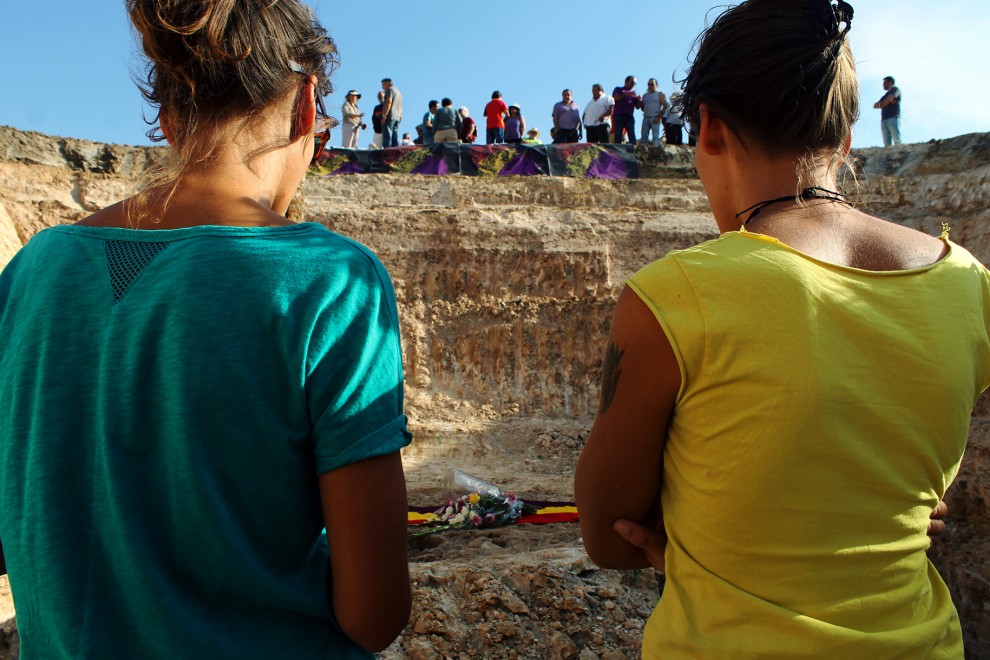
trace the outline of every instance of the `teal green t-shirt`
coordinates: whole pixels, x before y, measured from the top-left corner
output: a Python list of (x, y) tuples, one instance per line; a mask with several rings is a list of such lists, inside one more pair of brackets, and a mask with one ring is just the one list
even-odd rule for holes
[(60, 225), (37, 234), (0, 273), (0, 529), (16, 610), (23, 658), (341, 658), (370, 656), (342, 634), (327, 601), (328, 555), (317, 475), (365, 458), (395, 452), (410, 442), (403, 410), (402, 367), (394, 290), (385, 268), (367, 248), (311, 223), (284, 227), (248, 228), (208, 226), (154, 231)]

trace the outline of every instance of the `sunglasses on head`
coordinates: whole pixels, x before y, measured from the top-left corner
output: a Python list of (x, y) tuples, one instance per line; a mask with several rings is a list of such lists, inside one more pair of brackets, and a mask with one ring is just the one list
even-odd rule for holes
[[(316, 117), (314, 125), (314, 153), (311, 161), (311, 165), (316, 164), (330, 140), (331, 134), (331, 129), (339, 125), (339, 120), (328, 115), (318, 89), (314, 89), (316, 108)], [(293, 60), (289, 60), (289, 66), (292, 71), (308, 77), (309, 75), (302, 66)]]
[(316, 121), (314, 125), (314, 152), (311, 165), (316, 164), (330, 140), (331, 134), (331, 129), (339, 124), (338, 120), (328, 115), (326, 111), (321, 97), (317, 94), (315, 98), (317, 107), (316, 112)]

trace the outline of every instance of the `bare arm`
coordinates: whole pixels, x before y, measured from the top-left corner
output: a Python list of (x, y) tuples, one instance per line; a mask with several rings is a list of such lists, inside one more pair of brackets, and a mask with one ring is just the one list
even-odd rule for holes
[(342, 630), (356, 643), (371, 652), (380, 651), (389, 645), (407, 624), (411, 608), (411, 596), (407, 551), (407, 503), (404, 476), (399, 452), (382, 456), (369, 458), (321, 475), (319, 481), (329, 546), (333, 586), (332, 599), (334, 611)]
[(898, 101), (895, 94), (886, 93), (877, 103), (873, 104), (875, 109), (881, 109), (890, 105)]
[(648, 567), (654, 558), (641, 548), (626, 540), (614, 526), (617, 521), (627, 519), (657, 530), (662, 522), (659, 506), (663, 449), (667, 425), (680, 384), (680, 371), (672, 348), (653, 314), (643, 301), (628, 287), (623, 290), (617, 303), (603, 369), (603, 382), (599, 409), (591, 433), (578, 462), (575, 478), (575, 495), (580, 515), (582, 536), (590, 558), (602, 567), (624, 569)]

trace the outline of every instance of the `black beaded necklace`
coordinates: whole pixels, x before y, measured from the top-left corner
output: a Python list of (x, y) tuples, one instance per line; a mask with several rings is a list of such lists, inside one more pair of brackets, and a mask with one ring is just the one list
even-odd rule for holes
[(823, 199), (839, 202), (848, 205), (849, 203), (844, 199), (842, 194), (838, 192), (819, 187), (807, 187), (802, 190), (800, 194), (780, 197), (759, 202), (736, 214), (737, 218), (746, 213), (752, 211), (743, 224), (746, 225), (765, 207), (777, 203), (791, 201), (796, 202), (800, 200)]

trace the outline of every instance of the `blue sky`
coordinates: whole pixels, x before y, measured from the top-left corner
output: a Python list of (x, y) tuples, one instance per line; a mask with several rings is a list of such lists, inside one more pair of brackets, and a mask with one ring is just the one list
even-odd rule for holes
[[(617, 0), (607, 3), (576, 0), (565, 2), (506, 0), (496, 3), (462, 0), (453, 4), (316, 0), (310, 3), (339, 46), (342, 61), (328, 105), (339, 113), (344, 91), (353, 88), (362, 92), (361, 108), (370, 113), (381, 77), (391, 76), (404, 95), (405, 117), (399, 130), (413, 132), (431, 98), (451, 97), (456, 106), (466, 105), (477, 118), (494, 89), (502, 90), (506, 102), (520, 104), (528, 124), (548, 133), (550, 112), (564, 87), (572, 88), (582, 108), (595, 81), (610, 89), (631, 73), (637, 76), (641, 92), (648, 77), (656, 77), (667, 94), (675, 88), (671, 77), (684, 71), (693, 40), (705, 24), (711, 1), (661, 2), (657, 0)], [(142, 70), (121, 0), (36, 0), (32, 2), (0, 1), (0, 124), (57, 135), (128, 144), (148, 144), (141, 112), (148, 112), (131, 79)], [(863, 97), (862, 118), (854, 130), (854, 146), (866, 147), (880, 144), (879, 112), (871, 106), (882, 94), (881, 78), (893, 74), (903, 94), (902, 136), (908, 143), (990, 130), (990, 95), (985, 68), (990, 59), (990, 2), (967, 0), (934, 3), (929, 0), (862, 0), (853, 3), (856, 13), (851, 36)]]

